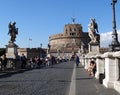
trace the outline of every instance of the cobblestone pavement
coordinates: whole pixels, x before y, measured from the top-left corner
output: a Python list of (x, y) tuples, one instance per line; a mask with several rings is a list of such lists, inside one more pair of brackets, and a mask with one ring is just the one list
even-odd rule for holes
[(63, 63), (57, 64), (52, 67), (45, 67), (40, 69), (22, 70), (16, 72), (4, 73), (0, 73), (0, 95), (120, 95), (119, 93), (118, 93), (113, 89), (109, 89), (105, 88), (102, 84), (99, 84), (98, 80), (94, 78), (87, 75), (87, 73), (81, 65), (79, 67), (75, 67), (75, 66), (74, 62), (65, 62), (67, 63)]
[(52, 67), (46, 67), (39, 69), (28, 70), (24, 71), (24, 70), (17, 72), (8, 73), (4, 74), (0, 74), (0, 95), (66, 95), (68, 93), (71, 80), (72, 73), (73, 69), (73, 64), (71, 63), (60, 63), (62, 64), (57, 64)]

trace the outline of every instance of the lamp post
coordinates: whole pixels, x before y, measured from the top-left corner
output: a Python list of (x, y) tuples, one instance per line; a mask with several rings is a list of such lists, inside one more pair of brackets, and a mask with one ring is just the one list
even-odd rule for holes
[(113, 29), (112, 36), (112, 41), (110, 45), (109, 46), (109, 50), (112, 51), (116, 51), (120, 50), (120, 45), (118, 41), (118, 36), (116, 28), (116, 23), (115, 10), (115, 3), (117, 3), (117, 0), (112, 0), (112, 4), (111, 2), (112, 7), (112, 11), (113, 21), (112, 23), (113, 27), (112, 25)]

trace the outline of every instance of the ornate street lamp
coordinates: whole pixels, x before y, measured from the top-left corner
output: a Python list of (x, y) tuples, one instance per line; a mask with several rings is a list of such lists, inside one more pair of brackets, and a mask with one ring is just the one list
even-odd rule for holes
[(118, 36), (116, 28), (116, 23), (115, 10), (115, 3), (117, 3), (117, 0), (112, 0), (111, 6), (112, 4), (112, 10), (113, 22), (112, 21), (113, 26), (112, 39), (112, 41), (110, 45), (109, 46), (109, 50), (112, 51), (119, 51), (120, 49), (120, 45), (118, 41)]

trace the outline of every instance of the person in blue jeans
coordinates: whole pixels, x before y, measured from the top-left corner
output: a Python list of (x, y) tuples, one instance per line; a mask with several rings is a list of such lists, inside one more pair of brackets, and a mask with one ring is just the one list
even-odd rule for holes
[(75, 59), (76, 65), (78, 68), (79, 65), (79, 61), (80, 63), (78, 55), (76, 54)]

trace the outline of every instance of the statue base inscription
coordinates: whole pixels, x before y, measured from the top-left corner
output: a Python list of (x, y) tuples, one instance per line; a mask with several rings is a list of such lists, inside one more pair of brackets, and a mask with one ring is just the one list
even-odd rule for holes
[(18, 46), (15, 44), (11, 42), (10, 41), (8, 45), (6, 45), (6, 56), (7, 58), (11, 58), (16, 59), (17, 55), (18, 55), (17, 48)]

